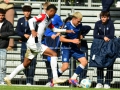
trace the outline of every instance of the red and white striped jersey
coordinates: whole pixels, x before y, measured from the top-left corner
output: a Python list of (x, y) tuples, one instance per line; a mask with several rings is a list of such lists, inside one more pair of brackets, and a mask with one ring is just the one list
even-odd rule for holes
[[(30, 19), (29, 20), (29, 24), (30, 30), (35, 30), (36, 23), (38, 26), (38, 31), (37, 29), (38, 37), (38, 42), (41, 43), (41, 40), (43, 35), (45, 31), (45, 27), (46, 29), (47, 27), (51, 29), (55, 32), (66, 32), (66, 29), (59, 29), (55, 28), (51, 21), (52, 20), (48, 18), (50, 17), (46, 14), (41, 14), (39, 15), (34, 17)], [(33, 42), (31, 43), (35, 42), (35, 38), (33, 37), (31, 36), (33, 35), (31, 35), (28, 40), (29, 43)]]

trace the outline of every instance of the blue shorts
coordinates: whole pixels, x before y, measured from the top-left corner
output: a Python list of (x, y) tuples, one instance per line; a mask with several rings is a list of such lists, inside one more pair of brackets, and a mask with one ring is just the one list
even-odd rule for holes
[(79, 50), (73, 49), (62, 49), (62, 62), (69, 62), (70, 58), (72, 57), (77, 60), (80, 58), (85, 57), (85, 53)]

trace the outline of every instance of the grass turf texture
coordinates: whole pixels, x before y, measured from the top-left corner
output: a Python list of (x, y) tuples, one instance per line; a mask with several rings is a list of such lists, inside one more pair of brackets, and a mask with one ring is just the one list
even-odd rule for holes
[[(0, 86), (0, 90), (102, 90), (104, 89), (102, 89), (88, 88), (89, 89), (83, 88), (73, 88), (69, 87), (71, 88), (67, 87), (48, 87), (34, 86)], [(107, 89), (108, 90), (120, 90), (118, 89), (114, 89), (110, 88), (112, 89)], [(104, 90), (107, 90), (105, 88)]]

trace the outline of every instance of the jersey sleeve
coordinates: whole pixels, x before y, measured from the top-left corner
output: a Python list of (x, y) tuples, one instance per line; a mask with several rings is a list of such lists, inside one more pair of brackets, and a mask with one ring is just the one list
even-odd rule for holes
[(55, 15), (53, 19), (52, 20), (52, 24), (57, 28), (59, 28), (63, 26), (63, 23), (60, 17), (61, 16)]
[(49, 28), (54, 32), (66, 32), (66, 29), (62, 29), (56, 28), (54, 26), (51, 22), (48, 27)]

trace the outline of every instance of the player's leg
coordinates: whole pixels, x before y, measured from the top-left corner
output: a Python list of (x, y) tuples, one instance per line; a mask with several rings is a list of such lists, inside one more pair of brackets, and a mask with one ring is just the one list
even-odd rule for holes
[(68, 49), (64, 49), (60, 50), (62, 51), (62, 67), (58, 69), (58, 75), (61, 76), (63, 72), (67, 70), (69, 66), (69, 60), (71, 56), (70, 54), (70, 50)]
[(13, 72), (8, 76), (4, 78), (4, 80), (7, 84), (8, 85), (10, 86), (11, 85), (11, 81), (15, 76), (16, 75), (21, 71), (28, 67), (30, 65), (31, 61), (37, 54), (37, 53), (30, 52), (32, 51), (29, 49), (27, 49), (24, 60), (24, 62), (15, 68)]
[(70, 78), (72, 79), (76, 79), (77, 77), (83, 70), (87, 64), (88, 63), (86, 58), (84, 57), (79, 58), (78, 60), (80, 63), (76, 69), (74, 75)]
[[(51, 65), (52, 73), (53, 73), (53, 82), (55, 85), (56, 83), (64, 83), (66, 81), (66, 79), (60, 79), (58, 78), (58, 74), (57, 74), (57, 60), (59, 59), (57, 58), (57, 53), (55, 51), (51, 50), (51, 49), (44, 45), (41, 45), (42, 46), (42, 49), (45, 49), (41, 51), (44, 51), (43, 54), (51, 57), (50, 64)], [(46, 48), (46, 49), (45, 48)]]
[(51, 57), (51, 59), (50, 63), (53, 74), (53, 78), (58, 78), (57, 71), (57, 55), (54, 51), (49, 48), (47, 48), (44, 52), (43, 54)]
[(69, 78), (69, 83), (73, 84), (74, 85), (79, 87), (80, 86), (77, 80), (76, 81), (77, 76), (81, 73), (87, 64), (88, 62), (86, 58), (84, 53), (80, 51), (76, 51), (75, 53), (74, 51), (73, 57), (79, 61), (80, 63), (77, 67), (74, 73), (70, 79)]
[(28, 66), (30, 62), (31, 61), (27, 58), (25, 58), (23, 63), (17, 66), (12, 73), (8, 76), (4, 78), (4, 80), (7, 84), (7, 85), (11, 86), (11, 81), (15, 76), (16, 75), (21, 71), (25, 69), (27, 65)]

